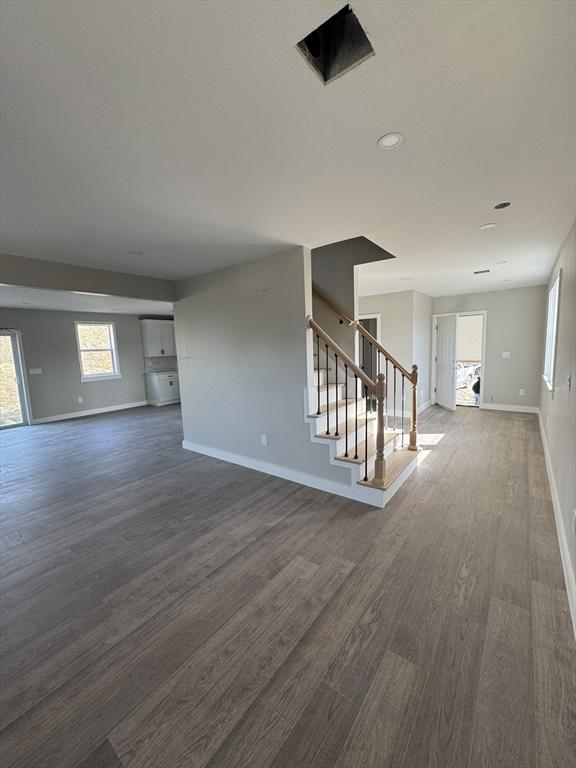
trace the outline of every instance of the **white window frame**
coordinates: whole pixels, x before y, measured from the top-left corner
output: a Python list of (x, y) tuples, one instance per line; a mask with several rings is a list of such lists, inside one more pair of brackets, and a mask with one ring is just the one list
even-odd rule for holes
[[(75, 324), (76, 340), (79, 360), (81, 379), (81, 383), (114, 379), (118, 379), (122, 377), (119, 364), (117, 341), (115, 323), (98, 321), (95, 322), (84, 320), (76, 321)], [(78, 327), (83, 325), (94, 326), (105, 326), (110, 329), (109, 332), (112, 346), (108, 349), (81, 349), (78, 331)], [(114, 373), (100, 374), (84, 374), (82, 355), (83, 350), (84, 352), (95, 351), (111, 351), (114, 369)]]
[(548, 292), (547, 319), (546, 328), (544, 367), (543, 378), (549, 391), (554, 391), (554, 380), (556, 356), (560, 295), (561, 269), (560, 269)]

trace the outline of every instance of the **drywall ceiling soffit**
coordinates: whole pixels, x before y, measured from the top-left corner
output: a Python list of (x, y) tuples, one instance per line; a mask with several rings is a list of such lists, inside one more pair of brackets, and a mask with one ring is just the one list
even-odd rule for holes
[(84, 313), (123, 314), (142, 316), (173, 316), (173, 306), (172, 302), (148, 300), (106, 295), (99, 295), (62, 291), (39, 289), (21, 286), (7, 285), (0, 285), (0, 309), (43, 310)]

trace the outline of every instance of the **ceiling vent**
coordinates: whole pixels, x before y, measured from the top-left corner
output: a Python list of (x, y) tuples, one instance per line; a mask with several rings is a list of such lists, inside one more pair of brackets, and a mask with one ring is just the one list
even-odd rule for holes
[(357, 17), (348, 4), (297, 44), (298, 49), (302, 52), (308, 62), (324, 83), (327, 84), (342, 75), (374, 54), (374, 50)]
[(485, 274), (490, 273), (490, 269), (486, 269), (482, 270), (474, 271), (474, 274), (477, 275)]

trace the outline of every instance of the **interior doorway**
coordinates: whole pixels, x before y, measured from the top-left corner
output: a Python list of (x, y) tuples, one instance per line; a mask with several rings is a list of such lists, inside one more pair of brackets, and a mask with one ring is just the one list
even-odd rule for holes
[(457, 320), (456, 391), (456, 405), (466, 407), (478, 407), (480, 402), (480, 390), (482, 382), (482, 357), (483, 315), (460, 315)]
[(1, 330), (0, 335), (0, 428), (5, 428), (21, 426), (29, 423), (29, 417), (23, 372), (22, 355), (18, 335), (15, 331)]
[[(359, 360), (360, 367), (372, 378), (375, 379), (377, 374), (377, 350), (370, 344), (366, 338), (362, 336), (360, 339)], [(380, 326), (381, 318), (379, 314), (371, 315), (359, 315), (358, 320), (359, 324), (378, 341), (380, 341)]]
[(455, 412), (457, 407), (480, 407), (483, 402), (483, 383), (484, 375), (486, 311), (452, 313), (433, 316), (433, 385), (434, 403)]

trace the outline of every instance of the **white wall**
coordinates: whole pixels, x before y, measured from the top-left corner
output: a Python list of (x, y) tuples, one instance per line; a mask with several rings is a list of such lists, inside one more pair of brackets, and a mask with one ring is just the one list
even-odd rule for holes
[(550, 286), (562, 268), (556, 354), (554, 391), (550, 392), (542, 381), (540, 406), (542, 422), (552, 473), (552, 483), (557, 494), (556, 502), (561, 548), (568, 563), (568, 587), (574, 623), (576, 628), (576, 595), (573, 590), (576, 579), (576, 537), (573, 518), (576, 506), (576, 294), (576, 234), (574, 225), (560, 253), (551, 277)]
[[(546, 286), (533, 286), (522, 288), (465, 295), (434, 298), (432, 304), (433, 314), (487, 310), (486, 333), (486, 357), (484, 361), (483, 400), (486, 405), (509, 405), (537, 409), (540, 402), (546, 303)], [(502, 352), (510, 352), (510, 357), (506, 360), (502, 356)], [(518, 393), (522, 387), (525, 391), (525, 397)]]
[(381, 343), (389, 353), (410, 371), (412, 364), (418, 365), (419, 371), (418, 396), (418, 406), (423, 406), (430, 401), (430, 371), (432, 319), (432, 301), (429, 296), (413, 291), (400, 292), (359, 297), (359, 314), (381, 314)]
[(417, 363), (419, 371), (418, 392), (418, 407), (424, 406), (429, 403), (431, 398), (431, 351), (432, 329), (432, 298), (418, 292), (414, 292), (413, 299), (413, 322), (412, 355), (411, 363)]
[[(175, 324), (178, 354), (185, 445), (201, 452), (217, 455), (284, 476), (290, 471), (343, 484), (350, 476), (329, 464), (329, 452), (325, 446), (311, 443), (309, 427), (304, 421), (303, 393), (312, 359), (307, 357), (307, 345), (313, 341), (304, 321), (311, 309), (310, 251), (299, 247), (284, 253), (188, 279), (179, 285), (175, 311)], [(267, 434), (268, 446), (261, 446), (261, 434)]]
[(381, 337), (380, 341), (387, 351), (409, 370), (412, 363), (412, 349), (413, 321), (413, 292), (408, 290), (403, 292), (359, 297), (359, 312), (364, 315), (381, 314)]
[[(136, 316), (113, 314), (99, 314), (35, 310), (1, 309), (1, 326), (22, 330), (27, 332), (22, 336), (26, 368), (42, 368), (41, 375), (27, 375), (33, 419), (42, 419), (96, 409), (116, 407), (145, 401), (144, 362), (139, 321)], [(75, 332), (75, 320), (115, 323), (121, 378), (100, 381), (82, 382)], [(78, 397), (83, 397), (83, 403), (78, 403)]]

